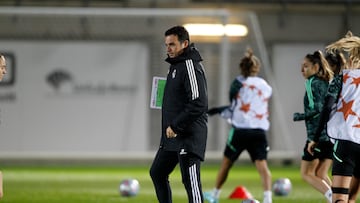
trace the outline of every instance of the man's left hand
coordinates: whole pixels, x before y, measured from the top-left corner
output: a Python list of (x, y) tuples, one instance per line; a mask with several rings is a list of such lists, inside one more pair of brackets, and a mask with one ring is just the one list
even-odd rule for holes
[(173, 138), (177, 137), (177, 134), (173, 131), (171, 127), (169, 126), (168, 128), (167, 126), (166, 133), (167, 138)]

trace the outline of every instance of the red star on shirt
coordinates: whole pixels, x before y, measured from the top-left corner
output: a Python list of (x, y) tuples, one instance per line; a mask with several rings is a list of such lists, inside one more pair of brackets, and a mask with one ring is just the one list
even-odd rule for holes
[(346, 83), (347, 79), (351, 78), (350, 77), (347, 73), (343, 76), (343, 83)]
[(342, 107), (336, 111), (338, 112), (342, 112), (344, 115), (344, 120), (346, 121), (349, 115), (353, 115), (356, 116), (356, 113), (352, 111), (352, 108), (351, 110), (354, 100), (348, 101), (350, 102), (345, 102), (343, 98), (342, 100)]
[(246, 103), (241, 105), (240, 110), (245, 112), (246, 114), (250, 109), (250, 103)]
[(255, 118), (259, 119), (260, 121), (264, 116), (264, 114), (255, 114)]
[(251, 85), (248, 87), (252, 90), (256, 89), (256, 86), (255, 85)]
[[(356, 124), (352, 127), (356, 128), (360, 128), (360, 123)], [(360, 121), (360, 118), (358, 116), (358, 121)]]
[(353, 78), (353, 80), (351, 84), (355, 84), (357, 88), (360, 83), (360, 77), (358, 78)]
[(270, 98), (268, 97), (269, 98), (265, 98), (261, 101), (265, 102), (268, 102)]

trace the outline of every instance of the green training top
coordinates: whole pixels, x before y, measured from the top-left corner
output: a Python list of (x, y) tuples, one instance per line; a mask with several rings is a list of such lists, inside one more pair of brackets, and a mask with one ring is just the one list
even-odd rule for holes
[[(315, 75), (313, 75), (307, 79), (305, 83), (305, 87), (306, 91), (304, 97), (304, 112), (301, 116), (301, 120), (305, 120), (307, 135), (308, 140), (313, 140), (316, 130), (319, 124), (320, 116), (324, 103), (325, 98), (327, 91), (329, 85), (327, 81), (321, 79)], [(321, 134), (319, 141), (328, 141), (329, 137), (327, 136), (326, 129), (324, 129)]]

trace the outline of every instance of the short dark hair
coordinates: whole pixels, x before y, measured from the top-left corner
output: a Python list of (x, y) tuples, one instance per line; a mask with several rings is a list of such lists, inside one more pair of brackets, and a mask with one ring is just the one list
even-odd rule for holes
[(178, 36), (178, 40), (181, 42), (184, 42), (186, 40), (190, 41), (190, 39), (188, 31), (182, 26), (175, 26), (169, 29), (165, 32), (165, 36), (174, 35)]

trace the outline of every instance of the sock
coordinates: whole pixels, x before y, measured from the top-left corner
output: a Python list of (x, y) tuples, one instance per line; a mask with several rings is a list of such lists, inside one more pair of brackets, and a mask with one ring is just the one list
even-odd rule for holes
[(221, 191), (221, 189), (214, 188), (213, 191), (213, 195), (215, 198), (219, 198)]
[(263, 203), (272, 203), (272, 193), (269, 189), (268, 191), (264, 191), (263, 196), (264, 194), (264, 199)]
[(328, 202), (331, 203), (332, 201), (332, 190), (330, 189), (327, 191), (326, 191), (324, 195)]

